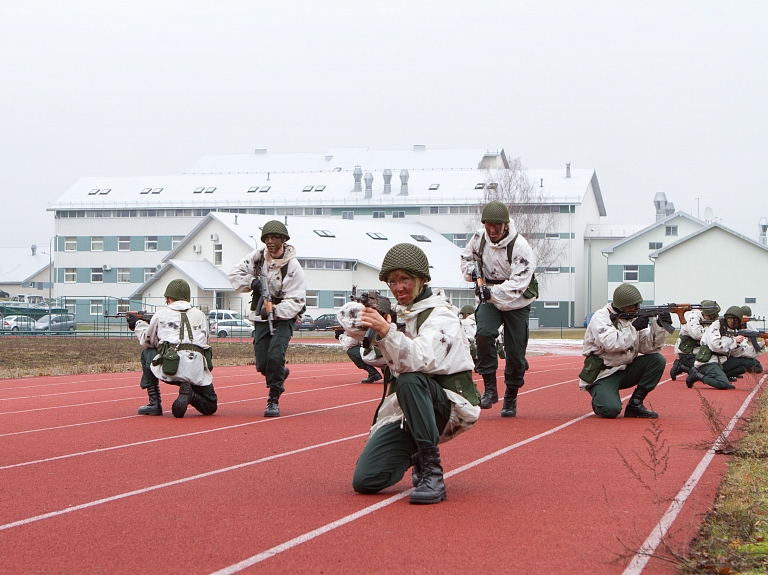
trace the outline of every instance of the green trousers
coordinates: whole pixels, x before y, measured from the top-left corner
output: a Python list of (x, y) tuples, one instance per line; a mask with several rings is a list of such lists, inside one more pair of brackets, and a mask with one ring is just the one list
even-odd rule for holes
[(609, 418), (615, 418), (621, 413), (622, 405), (619, 391), (637, 386), (640, 389), (649, 392), (655, 388), (660, 380), (666, 365), (666, 359), (659, 353), (644, 355), (640, 355), (630, 364), (624, 370), (620, 370), (607, 377), (598, 380), (587, 388), (592, 398), (592, 406), (594, 413), (600, 417)]
[(480, 374), (495, 374), (498, 368), (498, 360), (495, 347), (495, 343), (499, 327), (504, 324), (504, 348), (506, 355), (506, 363), (504, 373), (505, 384), (509, 387), (519, 388), (524, 385), (524, 375), (529, 366), (525, 356), (529, 335), (529, 323), (530, 305), (520, 309), (502, 312), (491, 303), (481, 303), (477, 308), (475, 314), (477, 329), (476, 333), (477, 359), (476, 371)]
[[(199, 386), (192, 384), (195, 398), (189, 403), (203, 415), (211, 415), (215, 413), (217, 409), (217, 397), (213, 384), (206, 386)], [(146, 389), (153, 385), (159, 385), (159, 381), (150, 368), (151, 362), (157, 354), (157, 348), (147, 348), (142, 350), (141, 356), (142, 376), (140, 384), (141, 388)], [(166, 382), (172, 385), (180, 386), (179, 382)]]
[(441, 430), (442, 432), (450, 418), (451, 404), (441, 386), (427, 375), (420, 373), (406, 373), (398, 376), (395, 384), (398, 401), (405, 415), (405, 419), (402, 426), (398, 423), (389, 424), (378, 429), (368, 441), (356, 464), (352, 482), (354, 490), (359, 493), (368, 494), (376, 493), (400, 481), (411, 464), (411, 455), (417, 452), (419, 445), (437, 446)]
[(689, 369), (694, 366), (695, 358), (695, 354), (685, 354), (681, 353), (677, 356), (681, 364)]
[(285, 369), (285, 357), (288, 345), (293, 333), (295, 320), (275, 320), (273, 324), (274, 328), (274, 334), (270, 334), (268, 322), (255, 322), (254, 350), (255, 354), (257, 371), (265, 376), (267, 388), (275, 389), (280, 395), (284, 391)]
[(762, 365), (756, 358), (740, 357), (729, 357), (722, 366), (726, 376), (731, 377), (741, 375), (746, 372), (753, 373), (762, 373), (763, 369)]
[(698, 368), (703, 377), (702, 382), (717, 389), (729, 389), (731, 385), (723, 368), (719, 363), (707, 363)]

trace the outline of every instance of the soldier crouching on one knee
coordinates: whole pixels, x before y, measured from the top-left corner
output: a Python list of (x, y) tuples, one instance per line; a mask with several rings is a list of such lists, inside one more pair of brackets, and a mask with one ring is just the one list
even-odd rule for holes
[[(665, 344), (667, 333), (657, 318), (640, 317), (625, 319), (619, 318), (618, 314), (636, 312), (642, 302), (642, 296), (635, 286), (625, 283), (616, 288), (613, 295), (613, 301), (595, 312), (587, 327), (583, 343), (584, 367), (580, 375), (580, 388), (587, 390), (592, 397), (592, 407), (595, 414), (601, 417), (614, 418), (620, 414), (622, 406), (620, 390), (636, 387), (625, 409), (624, 417), (641, 418), (658, 418), (657, 412), (646, 409), (642, 402), (659, 382), (666, 366), (666, 360), (659, 352)], [(668, 312), (662, 319), (671, 324), (671, 317)]]
[(139, 415), (163, 415), (158, 379), (179, 386), (179, 395), (171, 407), (174, 417), (183, 418), (189, 404), (204, 415), (211, 415), (217, 411), (217, 398), (212, 381), (212, 356), (208, 340), (208, 319), (204, 313), (190, 304), (190, 286), (185, 280), (177, 279), (169, 283), (164, 294), (167, 307), (156, 312), (149, 323), (134, 316), (127, 318), (129, 329), (133, 330), (143, 348), (141, 359), (143, 373), (141, 387), (146, 389), (150, 400), (149, 404), (138, 409)]
[(378, 279), (386, 282), (397, 300), (396, 315), (402, 331), (392, 322), (389, 314), (383, 316), (375, 309), (367, 307), (360, 310), (362, 326), (376, 330), (372, 346), (380, 351), (386, 363), (385, 378), (388, 382), (387, 394), (378, 409), (369, 439), (357, 463), (353, 478), (353, 487), (358, 493), (373, 494), (398, 482), (409, 467), (413, 466), (412, 482), (415, 488), (409, 502), (417, 504), (437, 503), (447, 498), (438, 444), (472, 427), (479, 417), (479, 394), (472, 380), (473, 363), (469, 351), (469, 345), (456, 314), (446, 301), (442, 290), (430, 288), (427, 283), (430, 279), (429, 264), (425, 253), (415, 245), (403, 243), (390, 248), (384, 259)]

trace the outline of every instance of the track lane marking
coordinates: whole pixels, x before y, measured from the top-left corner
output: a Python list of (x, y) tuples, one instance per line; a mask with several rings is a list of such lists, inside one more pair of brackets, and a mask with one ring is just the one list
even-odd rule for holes
[(760, 389), (768, 376), (764, 375), (752, 391), (747, 397), (740, 408), (730, 421), (721, 435), (713, 444), (699, 463), (687, 481), (677, 494), (668, 509), (653, 529), (628, 566), (624, 570), (622, 575), (638, 575), (642, 572), (669, 529), (711, 462), (714, 458), (716, 449), (722, 444), (722, 440), (728, 437), (756, 394)]

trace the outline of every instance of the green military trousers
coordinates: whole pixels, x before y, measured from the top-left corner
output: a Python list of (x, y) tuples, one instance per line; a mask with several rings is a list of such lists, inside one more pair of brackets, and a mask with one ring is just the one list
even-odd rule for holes
[(411, 464), (411, 456), (417, 452), (419, 445), (437, 446), (441, 432), (449, 421), (452, 406), (443, 389), (438, 383), (423, 373), (406, 373), (398, 376), (395, 384), (397, 397), (405, 417), (402, 425), (398, 422), (382, 426), (369, 439), (358, 460), (354, 471), (352, 483), (356, 492), (366, 494), (376, 493), (400, 481)]
[[(193, 407), (203, 415), (213, 415), (217, 410), (217, 397), (213, 384), (206, 386), (200, 386), (191, 384), (194, 392), (194, 396), (190, 402)], [(141, 388), (146, 389), (154, 385), (159, 385), (159, 380), (151, 370), (151, 363), (159, 351), (155, 348), (147, 348), (142, 350), (141, 356), (142, 374), (142, 378), (140, 384)], [(179, 387), (181, 382), (165, 382)]]
[(621, 413), (622, 405), (619, 391), (637, 386), (640, 389), (649, 392), (655, 388), (660, 380), (666, 366), (666, 359), (659, 353), (640, 355), (623, 370), (618, 371), (605, 378), (599, 379), (587, 388), (592, 398), (592, 406), (594, 413), (600, 417), (609, 418), (615, 418)]
[(267, 387), (274, 389), (280, 394), (284, 392), (285, 369), (285, 358), (287, 347), (292, 336), (295, 324), (295, 320), (275, 320), (273, 324), (274, 328), (274, 334), (270, 334), (268, 322), (255, 322), (254, 350), (255, 354), (257, 371), (265, 376)]
[(695, 354), (690, 354), (678, 353), (678, 357), (680, 364), (690, 369), (690, 368), (694, 366), (695, 358)]
[(756, 358), (742, 357), (729, 357), (722, 366), (726, 376), (731, 377), (741, 375), (746, 372), (753, 373), (762, 373), (763, 369), (762, 364)]
[(491, 303), (480, 303), (476, 310), (475, 315), (477, 327), (476, 335), (477, 357), (476, 371), (480, 374), (495, 374), (498, 367), (498, 360), (495, 347), (495, 341), (500, 325), (504, 324), (504, 347), (506, 355), (506, 363), (504, 373), (505, 384), (509, 387), (519, 388), (524, 385), (524, 376), (528, 366), (525, 354), (529, 337), (529, 323), (530, 305), (514, 310), (502, 312)]

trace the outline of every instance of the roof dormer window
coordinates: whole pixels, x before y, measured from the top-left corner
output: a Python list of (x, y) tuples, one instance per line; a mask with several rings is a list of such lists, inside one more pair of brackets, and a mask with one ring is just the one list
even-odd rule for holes
[(484, 188), (485, 186), (485, 184), (481, 182), (482, 183), (477, 183), (474, 188), (474, 189), (479, 190)]
[(260, 193), (264, 193), (269, 191), (271, 188), (271, 186), (263, 186), (259, 191)]
[(139, 193), (144, 194), (148, 194), (153, 190), (150, 188), (145, 188)]
[(205, 193), (212, 193), (218, 188), (214, 187), (210, 187), (205, 190)]
[(204, 191), (204, 187), (199, 187), (195, 189), (194, 189), (193, 193), (198, 194), (203, 192)]
[(321, 192), (325, 190), (326, 186), (324, 185), (320, 185), (315, 187), (315, 192)]
[(332, 238), (336, 236), (331, 232), (327, 230), (313, 230), (318, 236), (328, 238), (328, 237)]
[(153, 194), (158, 194), (162, 192), (163, 190), (163, 188), (155, 188), (150, 192)]
[(93, 189), (88, 192), (88, 195), (94, 195), (98, 194), (100, 190), (98, 189)]
[(99, 192), (100, 195), (105, 195), (107, 194), (112, 190), (108, 188), (109, 189), (101, 189)]
[(429, 190), (432, 191), (436, 190), (439, 188), (440, 184), (432, 184), (429, 186)]
[(258, 191), (259, 187), (258, 186), (254, 186), (250, 188), (249, 188), (247, 192), (248, 193), (254, 193)]
[(426, 236), (419, 234), (411, 234), (412, 238), (419, 242), (431, 242), (431, 240)]
[(387, 240), (387, 237), (380, 233), (374, 232), (367, 232), (368, 236), (375, 240)]

